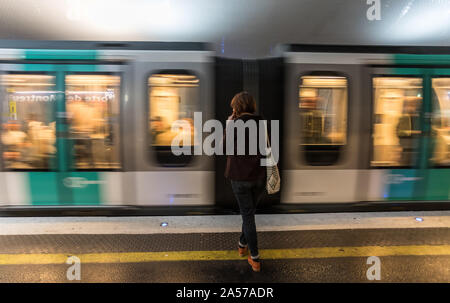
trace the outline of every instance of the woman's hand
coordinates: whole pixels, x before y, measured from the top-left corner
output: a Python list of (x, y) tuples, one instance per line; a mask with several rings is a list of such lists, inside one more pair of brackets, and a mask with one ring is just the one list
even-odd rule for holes
[(232, 114), (228, 117), (228, 120), (233, 120), (237, 118), (237, 115), (234, 109), (233, 110)]

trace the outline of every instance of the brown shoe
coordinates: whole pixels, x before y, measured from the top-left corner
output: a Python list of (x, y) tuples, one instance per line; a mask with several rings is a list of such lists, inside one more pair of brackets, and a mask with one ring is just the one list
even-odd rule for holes
[(248, 253), (248, 246), (241, 248), (243, 247), (238, 246), (239, 256), (242, 257), (246, 256)]
[(260, 261), (255, 261), (251, 258), (250, 254), (248, 257), (248, 262), (251, 266), (253, 271), (256, 272), (260, 272), (261, 268), (261, 265)]

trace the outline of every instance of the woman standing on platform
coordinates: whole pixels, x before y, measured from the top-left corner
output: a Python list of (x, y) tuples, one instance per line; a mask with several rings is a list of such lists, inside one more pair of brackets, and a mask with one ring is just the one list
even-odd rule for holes
[[(266, 167), (261, 165), (260, 161), (263, 156), (259, 151), (259, 122), (263, 118), (256, 114), (256, 103), (253, 97), (247, 92), (242, 92), (235, 95), (230, 103), (234, 113), (227, 118), (235, 122), (241, 120), (245, 123), (252, 120), (256, 122), (257, 130), (256, 137), (257, 147), (256, 145), (257, 155), (251, 155), (249, 151), (249, 143), (256, 140), (250, 140), (250, 131), (246, 126), (245, 131), (245, 155), (238, 155), (238, 144), (237, 127), (233, 128), (234, 134), (234, 152), (231, 156), (227, 152), (227, 162), (225, 172), (225, 177), (231, 180), (231, 184), (233, 192), (238, 202), (243, 222), (242, 225), (242, 231), (238, 245), (239, 255), (242, 257), (248, 254), (249, 249), (248, 263), (252, 266), (253, 271), (260, 271), (261, 266), (258, 249), (255, 216), (256, 208), (259, 201), (265, 192), (266, 180)], [(227, 131), (232, 130), (227, 122)], [(226, 151), (226, 140), (224, 140), (224, 148)], [(244, 141), (239, 143), (243, 145)], [(252, 136), (256, 135), (252, 133)]]

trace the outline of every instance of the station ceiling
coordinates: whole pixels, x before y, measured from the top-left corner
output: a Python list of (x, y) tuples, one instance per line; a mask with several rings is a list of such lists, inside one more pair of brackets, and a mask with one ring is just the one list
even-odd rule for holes
[(59, 40), (186, 41), (211, 42), (222, 56), (251, 58), (274, 55), (276, 45), (282, 43), (360, 44), (409, 45), (441, 45), (450, 46), (450, 0), (380, 0), (380, 20), (368, 21), (367, 12), (374, 4), (368, 4), (379, 0), (126, 0), (0, 0), (0, 39), (26, 39)]

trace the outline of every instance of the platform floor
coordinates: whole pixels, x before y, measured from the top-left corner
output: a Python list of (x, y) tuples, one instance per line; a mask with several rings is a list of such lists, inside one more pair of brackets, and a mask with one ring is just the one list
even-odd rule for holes
[[(218, 232), (223, 216), (214, 226), (214, 231), (207, 232), (207, 227), (195, 221), (195, 217), (166, 219), (179, 228), (172, 227), (172, 231), (154, 232), (126, 233), (128, 223), (133, 224), (145, 219), (127, 218), (113, 224), (109, 218), (100, 219), (72, 218), (70, 222), (59, 219), (17, 219), (0, 220), (0, 227), (11, 226), (0, 230), (0, 282), (79, 282), (67, 280), (67, 271), (73, 264), (65, 264), (69, 256), (76, 256), (80, 261), (81, 282), (368, 282), (367, 271), (373, 265), (367, 263), (369, 257), (376, 256), (380, 261), (380, 282), (450, 282), (450, 216), (421, 214), (427, 222), (435, 220), (437, 227), (417, 224), (414, 219), (415, 213), (396, 216), (391, 214), (351, 215), (352, 219), (360, 222), (352, 228), (338, 228), (348, 224), (343, 222), (329, 229), (300, 228), (288, 231), (281, 222), (273, 222), (287, 217), (275, 217), (270, 219), (275, 230), (271, 230), (260, 217), (259, 247), (262, 258), (262, 272), (253, 273), (245, 258), (238, 257), (236, 246), (240, 233), (224, 228), (224, 232)], [(47, 232), (42, 228), (51, 220), (67, 227), (57, 234), (47, 228)], [(392, 217), (384, 229), (379, 226), (375, 228), (366, 222), (378, 222), (376, 218)], [(181, 222), (190, 221), (189, 226), (197, 226), (199, 233), (193, 228), (184, 233)], [(80, 233), (81, 227), (91, 224), (91, 229)], [(396, 220), (409, 223), (396, 228)], [(105, 221), (111, 230), (106, 235), (104, 226)], [(36, 226), (27, 233), (23, 226)], [(294, 218), (286, 221), (291, 229)], [(208, 218), (196, 217), (200, 223)], [(303, 220), (308, 223), (308, 217), (303, 214)], [(95, 233), (93, 226), (97, 226), (99, 233)], [(330, 213), (322, 218), (334, 217)], [(23, 229), (10, 227), (20, 225)], [(115, 225), (117, 232), (112, 231)]]
[[(252, 272), (245, 258), (239, 258), (236, 248), (242, 219), (238, 216), (120, 217), (68, 217), (0, 218), (0, 282), (79, 282), (67, 279), (67, 271), (74, 266), (65, 262), (73, 255), (80, 260), (80, 282), (377, 282), (368, 280), (367, 271), (374, 265), (367, 263), (369, 257), (374, 256), (380, 259), (380, 282), (450, 282), (450, 211), (432, 212), (331, 213), (325, 214), (257, 215), (256, 220), (259, 233), (259, 245), (262, 258), (262, 272), (256, 273)], [(161, 222), (168, 222), (168, 227), (161, 227)]]

